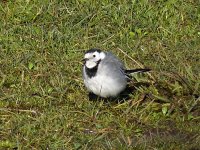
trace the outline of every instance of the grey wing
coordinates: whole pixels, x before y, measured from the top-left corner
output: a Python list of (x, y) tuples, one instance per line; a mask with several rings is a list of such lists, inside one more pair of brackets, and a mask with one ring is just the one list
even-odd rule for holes
[(110, 52), (108, 52), (107, 55), (107, 61), (111, 62), (112, 64), (113, 62), (113, 66), (114, 64), (122, 69), (125, 69), (123, 62)]
[(113, 74), (111, 75), (123, 75), (124, 77), (125, 73), (125, 68), (123, 63), (116, 57), (112, 54), (112, 53), (108, 52), (105, 59), (103, 60), (102, 61), (102, 66), (101, 64), (102, 70), (108, 70), (106, 71)]

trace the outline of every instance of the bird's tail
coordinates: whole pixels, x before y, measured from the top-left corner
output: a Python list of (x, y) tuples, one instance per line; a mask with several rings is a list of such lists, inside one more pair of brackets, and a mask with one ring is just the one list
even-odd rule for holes
[(142, 72), (147, 72), (152, 70), (147, 68), (145, 69), (137, 69), (125, 70), (125, 73), (128, 74), (139, 72), (139, 73)]

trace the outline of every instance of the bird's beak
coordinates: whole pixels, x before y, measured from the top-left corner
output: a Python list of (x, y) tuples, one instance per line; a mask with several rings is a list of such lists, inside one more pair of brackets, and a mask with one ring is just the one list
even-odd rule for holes
[(88, 58), (84, 58), (83, 60), (82, 58), (82, 62), (85, 64), (87, 60), (90, 60)]

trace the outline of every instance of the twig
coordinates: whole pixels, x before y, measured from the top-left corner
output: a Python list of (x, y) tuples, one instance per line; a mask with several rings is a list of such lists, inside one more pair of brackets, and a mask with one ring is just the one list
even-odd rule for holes
[(37, 114), (38, 113), (34, 110), (30, 110), (16, 109), (4, 108), (0, 108), (0, 111), (5, 111), (13, 113), (12, 111), (26, 112), (33, 113), (33, 114)]

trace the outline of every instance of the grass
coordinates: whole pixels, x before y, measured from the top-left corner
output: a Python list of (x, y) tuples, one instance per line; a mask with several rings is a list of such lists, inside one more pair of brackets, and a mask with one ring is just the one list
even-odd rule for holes
[[(110, 2), (106, 0), (100, 1), (66, 1), (62, 0), (52, 1), (45, 0), (41, 1), (5, 0), (0, 2), (0, 125), (0, 149), (184, 149), (197, 150), (200, 146), (200, 128), (199, 124), (200, 118), (200, 73), (199, 69), (200, 63), (200, 2), (195, 0), (182, 1), (176, 0), (140, 0)], [(137, 68), (145, 66), (153, 69), (152, 73), (141, 75), (135, 75), (131, 86), (135, 85), (135, 91), (130, 94), (130, 98), (122, 103), (109, 101), (90, 101), (86, 90), (83, 84), (81, 72), (82, 68), (81, 61), (84, 51), (94, 47), (111, 51), (123, 60), (127, 68)], [(142, 81), (145, 85), (139, 85)]]

